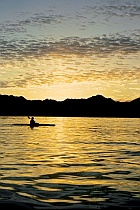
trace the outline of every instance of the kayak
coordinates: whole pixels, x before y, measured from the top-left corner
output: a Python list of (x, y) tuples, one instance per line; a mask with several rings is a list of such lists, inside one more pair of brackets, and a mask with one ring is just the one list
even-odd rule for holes
[(33, 127), (46, 126), (55, 126), (55, 124), (43, 124), (37, 123), (33, 125), (27, 124), (12, 124), (15, 126), (28, 126)]

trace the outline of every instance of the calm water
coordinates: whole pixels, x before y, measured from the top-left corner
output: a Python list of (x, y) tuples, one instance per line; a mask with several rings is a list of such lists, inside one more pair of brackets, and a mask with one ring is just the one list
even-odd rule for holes
[(37, 127), (33, 129), (26, 126), (13, 126), (12, 123), (29, 123), (28, 117), (0, 117), (0, 201), (10, 201), (27, 203), (31, 205), (35, 208), (40, 207), (54, 208), (59, 209), (75, 207), (99, 208), (103, 206), (122, 206), (135, 199), (140, 200), (140, 119), (96, 118), (67, 118), (35, 117), (35, 120), (41, 123), (55, 123), (56, 127)]

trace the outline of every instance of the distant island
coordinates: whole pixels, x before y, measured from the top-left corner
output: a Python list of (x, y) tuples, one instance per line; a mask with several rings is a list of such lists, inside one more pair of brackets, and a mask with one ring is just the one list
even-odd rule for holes
[(66, 117), (112, 117), (135, 118), (139, 118), (140, 116), (140, 97), (133, 100), (129, 102), (123, 102), (115, 101), (110, 98), (105, 98), (104, 96), (100, 95), (93, 96), (86, 99), (67, 99), (63, 101), (58, 101), (49, 99), (41, 100), (28, 100), (26, 99), (22, 96), (4, 95), (0, 95), (0, 116), (43, 116)]

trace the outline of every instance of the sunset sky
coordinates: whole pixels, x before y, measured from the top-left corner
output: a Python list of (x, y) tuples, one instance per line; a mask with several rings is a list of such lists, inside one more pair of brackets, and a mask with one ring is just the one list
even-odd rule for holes
[(47, 99), (63, 100), (67, 98), (87, 98), (99, 94), (120, 101), (132, 100), (140, 96), (140, 0), (69, 0), (0, 0), (0, 94), (23, 96), (27, 99), (38, 99), (42, 100)]

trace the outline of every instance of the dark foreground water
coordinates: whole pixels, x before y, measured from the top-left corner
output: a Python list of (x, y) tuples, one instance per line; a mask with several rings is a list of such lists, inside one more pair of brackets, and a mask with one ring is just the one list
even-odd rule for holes
[(66, 118), (36, 117), (35, 120), (41, 123), (55, 123), (56, 127), (37, 127), (33, 129), (27, 126), (13, 126), (12, 123), (28, 123), (27, 117), (0, 117), (0, 209), (13, 206), (19, 209), (25, 208), (42, 209), (101, 209), (106, 208), (115, 209), (113, 208), (138, 209), (140, 206), (140, 119), (98, 118)]

